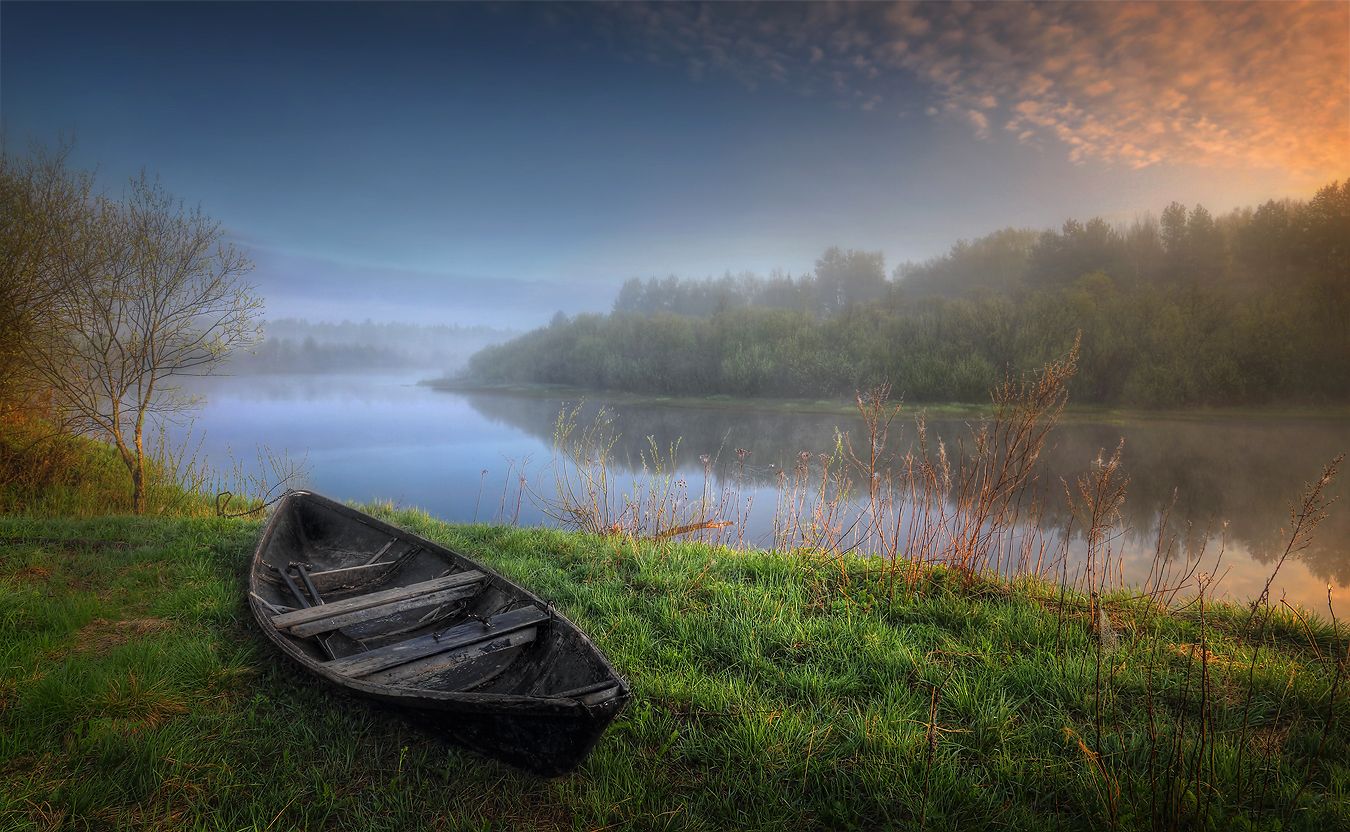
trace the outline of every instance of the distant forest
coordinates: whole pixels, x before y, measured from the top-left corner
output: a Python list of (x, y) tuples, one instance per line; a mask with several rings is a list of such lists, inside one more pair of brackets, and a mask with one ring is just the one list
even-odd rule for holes
[(460, 371), (470, 356), (487, 345), (501, 342), (519, 333), (482, 326), (420, 325), (401, 323), (353, 322), (329, 323), (286, 318), (265, 322), (264, 340), (250, 352), (240, 352), (231, 358), (227, 371), (238, 374), (354, 372), (410, 369), (434, 369), (446, 372)]
[(1099, 219), (1067, 221), (1059, 231), (1008, 229), (952, 246), (946, 254), (925, 262), (900, 264), (888, 277), (882, 253), (831, 248), (817, 260), (813, 274), (728, 275), (718, 279), (633, 279), (624, 284), (609, 315), (555, 316), (550, 325), (478, 353), (469, 361), (468, 378), (483, 383), (544, 383), (668, 394), (720, 394), (817, 398), (845, 396), (885, 381), (910, 401), (983, 401), (996, 380), (1065, 354), (1078, 332), (1082, 333), (1081, 367), (1072, 392), (1074, 401), (1145, 406), (1226, 405), (1280, 402), (1321, 403), (1350, 401), (1350, 185), (1349, 181), (1324, 187), (1308, 201), (1282, 200), (1214, 216), (1202, 206), (1169, 205), (1159, 215), (1116, 226)]

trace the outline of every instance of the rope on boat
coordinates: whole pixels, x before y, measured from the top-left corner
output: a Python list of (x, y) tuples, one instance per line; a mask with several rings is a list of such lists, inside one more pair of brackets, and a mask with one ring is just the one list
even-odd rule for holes
[(239, 512), (229, 513), (225, 512), (222, 503), (222, 497), (226, 498), (223, 502), (227, 505), (234, 495), (232, 491), (226, 490), (217, 493), (215, 500), (216, 516), (227, 518), (235, 518), (253, 514), (267, 508), (283, 499), (287, 495), (283, 493), (253, 508)]

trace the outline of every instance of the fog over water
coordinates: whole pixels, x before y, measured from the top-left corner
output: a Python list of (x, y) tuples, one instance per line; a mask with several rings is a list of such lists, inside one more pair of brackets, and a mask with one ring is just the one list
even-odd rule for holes
[[(192, 426), (193, 442), (214, 466), (225, 468), (232, 457), (255, 469), (258, 444), (306, 460), (312, 489), (343, 500), (389, 499), (453, 522), (514, 520), (525, 525), (551, 522), (538, 497), (553, 497), (552, 436), (563, 399), (512, 394), (443, 392), (416, 385), (416, 375), (238, 376), (196, 380), (206, 399)], [(1333, 456), (1350, 445), (1350, 426), (1343, 421), (1233, 417), (1137, 420), (1103, 425), (1076, 417), (1057, 426), (1042, 457), (1043, 524), (1053, 538), (1068, 520), (1062, 485), (1086, 471), (1101, 449), (1111, 450), (1124, 437), (1124, 469), (1130, 480), (1123, 512), (1127, 532), (1120, 541), (1127, 583), (1145, 579), (1162, 515), (1176, 494), (1169, 527), (1189, 551), (1206, 550), (1208, 570), (1224, 536), (1221, 591), (1244, 598), (1258, 593), (1283, 548), (1290, 503)], [(793, 412), (782, 408), (609, 403), (597, 396), (585, 405), (582, 422), (604, 405), (612, 415), (617, 490), (629, 490), (650, 436), (663, 448), (679, 440), (677, 479), (683, 479), (692, 495), (736, 487), (749, 513), (743, 528), (726, 529), (723, 540), (769, 545), (781, 466), (792, 466), (801, 450), (815, 454), (833, 449), (835, 429), (859, 436), (863, 425), (849, 414)], [(1350, 608), (1344, 597), (1350, 584), (1350, 506), (1336, 504), (1308, 550), (1282, 567), (1272, 594), (1325, 613), (1327, 583), (1332, 582), (1338, 613)], [(968, 420), (928, 419), (929, 438), (953, 445), (969, 431)], [(891, 447), (904, 449), (917, 433), (903, 415), (892, 434)], [(700, 455), (715, 457), (706, 483)], [(736, 448), (748, 450), (743, 467), (736, 465)], [(173, 435), (186, 439), (188, 427), (177, 425)]]

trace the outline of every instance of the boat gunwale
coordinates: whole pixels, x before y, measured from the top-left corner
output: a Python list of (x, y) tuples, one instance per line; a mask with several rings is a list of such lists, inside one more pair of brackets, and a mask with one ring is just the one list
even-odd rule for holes
[[(631, 696), (631, 688), (589, 636), (554, 606), (495, 570), (442, 544), (430, 540), (309, 490), (289, 490), (275, 506), (250, 560), (248, 577), (249, 603), (260, 630), (287, 655), (314, 674), (341, 687), (381, 700), (408, 700), (394, 703), (405, 707), (441, 710), (469, 710), (480, 713), (555, 715), (559, 717), (590, 716), (593, 710), (616, 700), (621, 704)], [(293, 504), (309, 500), (355, 521), (424, 546), (470, 568), (481, 570), (488, 582), (497, 579), (549, 612), (551, 625), (567, 627), (595, 657), (618, 689), (617, 695), (589, 704), (583, 700), (609, 688), (603, 688), (583, 697), (463, 692), (385, 685), (367, 682), (334, 672), (299, 649), (291, 639), (269, 624), (271, 615), (256, 596), (259, 566), (285, 511)]]

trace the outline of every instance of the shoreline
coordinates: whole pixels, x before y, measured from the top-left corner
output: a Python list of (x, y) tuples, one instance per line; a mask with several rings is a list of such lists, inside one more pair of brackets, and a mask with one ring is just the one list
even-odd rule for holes
[[(440, 392), (492, 394), (536, 398), (565, 398), (571, 400), (601, 400), (617, 404), (711, 410), (735, 409), (760, 411), (855, 415), (858, 409), (852, 400), (758, 397), (715, 394), (705, 396), (656, 394), (588, 389), (569, 386), (527, 383), (491, 384), (457, 381), (449, 379), (422, 379), (415, 384)], [(1079, 404), (1069, 402), (1060, 419), (1088, 423), (1115, 424), (1133, 421), (1276, 421), (1350, 423), (1350, 405), (1260, 405), (1165, 409)], [(921, 412), (936, 418), (979, 418), (990, 414), (990, 405), (958, 402), (906, 402), (899, 400), (902, 415)]]

